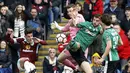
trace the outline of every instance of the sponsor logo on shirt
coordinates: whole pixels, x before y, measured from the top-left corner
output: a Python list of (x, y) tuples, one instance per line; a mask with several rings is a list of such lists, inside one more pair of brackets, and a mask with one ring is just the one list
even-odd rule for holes
[(96, 35), (87, 29), (85, 30), (89, 35), (94, 36)]
[(28, 50), (24, 49), (21, 51), (26, 52), (33, 52), (33, 50)]

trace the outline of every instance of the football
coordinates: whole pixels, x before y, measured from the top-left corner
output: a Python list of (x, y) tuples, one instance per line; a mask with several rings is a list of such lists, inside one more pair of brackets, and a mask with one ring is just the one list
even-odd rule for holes
[(62, 33), (58, 34), (56, 36), (56, 42), (59, 43), (65, 43), (67, 40), (66, 35)]

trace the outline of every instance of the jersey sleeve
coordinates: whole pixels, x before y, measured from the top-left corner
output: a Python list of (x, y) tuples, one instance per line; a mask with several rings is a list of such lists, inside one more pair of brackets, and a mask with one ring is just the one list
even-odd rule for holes
[(107, 38), (105, 40), (106, 42), (111, 41), (111, 38), (109, 34), (107, 34), (109, 33), (105, 34), (105, 38)]
[(78, 28), (81, 28), (86, 27), (92, 24), (90, 23), (92, 22), (85, 21), (87, 22), (82, 22), (77, 25)]

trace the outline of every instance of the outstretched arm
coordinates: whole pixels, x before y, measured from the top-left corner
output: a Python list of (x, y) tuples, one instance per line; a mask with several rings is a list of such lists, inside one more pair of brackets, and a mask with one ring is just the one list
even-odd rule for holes
[(62, 30), (64, 27), (58, 25), (58, 24), (55, 20), (54, 22), (57, 29)]

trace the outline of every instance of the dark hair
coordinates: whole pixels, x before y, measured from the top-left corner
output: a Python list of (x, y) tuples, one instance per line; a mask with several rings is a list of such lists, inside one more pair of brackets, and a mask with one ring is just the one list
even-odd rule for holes
[(68, 9), (72, 7), (75, 7), (75, 5), (73, 4), (71, 4), (65, 7)]
[(125, 10), (130, 10), (130, 7), (128, 5), (127, 7), (126, 5)]
[(81, 8), (81, 10), (77, 13), (83, 14), (83, 8), (81, 3), (77, 2), (76, 1), (75, 5), (79, 5)]
[[(7, 56), (9, 52), (9, 48), (7, 42), (5, 40), (0, 40), (0, 45), (2, 41), (4, 41), (6, 43), (5, 52), (6, 50), (6, 54)], [(1, 45), (0, 48), (1, 50)]]
[(94, 16), (96, 18), (100, 18), (101, 20), (102, 15), (100, 14), (95, 14), (92, 18), (93, 20)]
[(30, 12), (34, 9), (37, 11), (37, 9), (36, 8), (31, 8)]
[(72, 7), (76, 7), (75, 6), (74, 4), (70, 4), (70, 5), (64, 7), (64, 18), (69, 19), (71, 19), (69, 15), (68, 14), (67, 8), (68, 9)]
[(27, 28), (25, 31), (25, 35), (32, 33), (33, 33), (33, 29), (31, 28)]
[(121, 23), (117, 20), (114, 22), (111, 23), (114, 25), (119, 25)]
[(19, 14), (17, 10), (18, 6), (18, 5), (22, 5), (23, 6), (22, 4), (18, 4), (16, 7), (15, 12), (15, 16), (18, 20), (20, 15), (21, 17), (21, 18), (24, 22), (26, 19), (26, 15), (24, 11), (22, 10), (21, 14), (20, 12)]
[(110, 26), (112, 22), (112, 18), (110, 14), (103, 14), (101, 18), (102, 21), (106, 26)]

